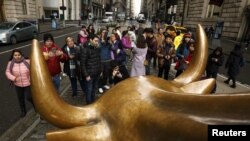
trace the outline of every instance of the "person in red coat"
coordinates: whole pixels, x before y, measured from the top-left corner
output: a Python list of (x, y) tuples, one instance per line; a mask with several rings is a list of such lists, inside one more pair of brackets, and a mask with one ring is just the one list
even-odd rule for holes
[(60, 62), (63, 62), (67, 60), (67, 55), (64, 53), (63, 53), (62, 49), (57, 46), (54, 42), (54, 38), (53, 37), (50, 33), (46, 33), (45, 35), (44, 33), (44, 44), (42, 48), (43, 55), (48, 67), (50, 74), (51, 74), (54, 85), (55, 86), (57, 90), (59, 90), (60, 84), (60, 73), (62, 72), (61, 69)]

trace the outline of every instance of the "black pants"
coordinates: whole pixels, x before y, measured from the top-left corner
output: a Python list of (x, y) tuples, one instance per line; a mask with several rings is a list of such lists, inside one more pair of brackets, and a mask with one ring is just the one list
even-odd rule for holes
[(167, 80), (168, 80), (168, 77), (170, 69), (170, 64), (165, 64), (167, 65), (163, 65), (161, 68), (159, 65), (159, 68), (158, 77), (162, 77), (164, 71), (164, 79)]
[(177, 70), (176, 73), (175, 77), (177, 77), (182, 73), (185, 71), (183, 70)]
[(81, 88), (84, 93), (85, 88), (84, 81), (85, 80), (80, 80), (79, 78), (73, 77), (74, 78), (70, 77), (69, 78), (71, 83), (72, 93), (73, 91), (72, 96), (76, 96), (77, 94), (77, 90), (78, 90), (77, 85), (77, 81), (78, 79)]
[[(214, 78), (216, 81), (217, 76), (217, 73), (212, 73), (207, 71), (206, 74), (207, 72), (206, 77), (207, 78)], [(215, 80), (215, 85), (212, 91), (211, 92), (211, 93), (215, 93), (216, 91), (217, 85)]]
[(113, 83), (112, 82), (112, 72), (111, 68), (110, 61), (106, 62), (102, 62), (102, 76), (99, 81), (99, 86), (97, 87), (102, 88), (103, 88), (103, 86), (107, 85), (109, 81), (109, 84)]
[(30, 86), (24, 87), (15, 86), (16, 91), (20, 107), (20, 108), (22, 112), (26, 112), (26, 108), (25, 99), (30, 102), (33, 106), (34, 107), (33, 101), (32, 99)]

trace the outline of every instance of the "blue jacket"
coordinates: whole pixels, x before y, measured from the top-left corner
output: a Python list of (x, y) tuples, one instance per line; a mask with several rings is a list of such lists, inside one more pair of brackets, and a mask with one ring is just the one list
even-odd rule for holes
[(107, 61), (112, 60), (111, 53), (111, 44), (106, 41), (105, 42), (101, 42), (101, 39), (99, 42), (100, 47), (100, 51), (101, 61)]

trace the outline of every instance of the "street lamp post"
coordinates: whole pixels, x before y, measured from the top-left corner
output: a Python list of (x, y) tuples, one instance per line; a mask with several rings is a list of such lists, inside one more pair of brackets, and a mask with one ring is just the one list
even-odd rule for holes
[(103, 3), (102, 8), (103, 10), (102, 15), (102, 19), (104, 17), (105, 13), (105, 5)]
[[(65, 27), (65, 15), (64, 10), (66, 9), (61, 10), (63, 11), (63, 27)], [(62, 7), (64, 7), (64, 0), (62, 0)]]
[(181, 22), (181, 26), (183, 26), (184, 20), (185, 10), (186, 4), (186, 0), (183, 0), (184, 4), (183, 5), (183, 9)]

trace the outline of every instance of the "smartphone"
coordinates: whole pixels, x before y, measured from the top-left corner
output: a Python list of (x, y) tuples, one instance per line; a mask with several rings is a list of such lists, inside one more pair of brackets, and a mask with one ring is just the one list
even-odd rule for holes
[(51, 49), (52, 53), (56, 53), (57, 49), (55, 48), (53, 48)]

